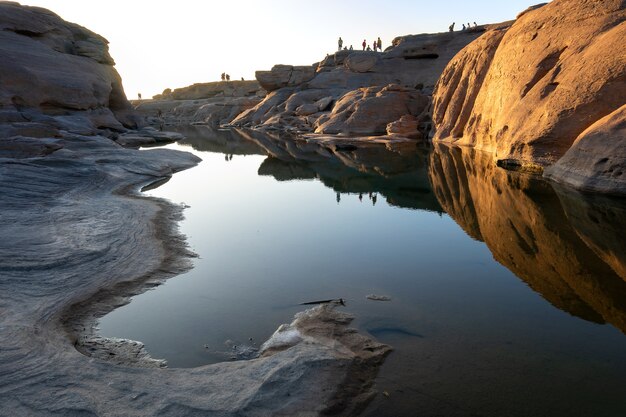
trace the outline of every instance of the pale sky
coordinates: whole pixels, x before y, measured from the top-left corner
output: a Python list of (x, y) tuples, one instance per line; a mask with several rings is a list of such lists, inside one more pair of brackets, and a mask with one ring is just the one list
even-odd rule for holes
[(353, 44), (356, 49), (365, 38), (369, 42), (380, 35), (385, 48), (398, 35), (446, 31), (451, 22), (456, 21), (456, 29), (466, 22), (493, 23), (513, 19), (521, 11), (541, 0), (377, 0), (326, 0), (301, 2), (296, 0), (239, 0), (211, 1), (178, 0), (174, 1), (119, 0), (97, 1), (75, 0), (21, 0), (22, 4), (41, 6), (50, 9), (66, 20), (82, 25), (108, 39), (111, 55), (115, 60), (128, 97), (135, 98), (140, 91), (144, 99), (170, 88), (182, 87), (198, 82), (218, 81), (222, 72), (228, 72), (233, 79), (253, 79), (255, 70), (269, 70), (275, 64), (310, 65), (336, 50), (338, 36), (343, 37), (345, 47)]

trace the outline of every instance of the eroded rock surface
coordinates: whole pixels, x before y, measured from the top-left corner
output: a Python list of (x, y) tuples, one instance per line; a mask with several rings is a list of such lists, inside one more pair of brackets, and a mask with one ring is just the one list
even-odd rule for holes
[(158, 199), (141, 197), (137, 190), (167, 180), (174, 172), (195, 166), (200, 160), (189, 153), (160, 149), (142, 151), (124, 148), (179, 139), (180, 135), (139, 127), (140, 120), (127, 101), (103, 38), (77, 25), (65, 22), (48, 10), (0, 2), (0, 236), (0, 353), (0, 416), (100, 415), (131, 416), (237, 416), (355, 414), (375, 393), (371, 384), (389, 348), (362, 336), (347, 327), (351, 319), (338, 311), (323, 309), (308, 312), (293, 325), (303, 336), (301, 343), (256, 360), (220, 364), (191, 369), (163, 369), (164, 362), (150, 358), (140, 342), (98, 337), (95, 326), (97, 318), (128, 301), (130, 297), (190, 268), (192, 255), (175, 225), (182, 217), (182, 207)]
[(167, 89), (161, 94), (154, 96), (152, 100), (134, 101), (136, 111), (147, 118), (151, 124), (158, 127), (197, 124), (201, 124), (216, 128), (231, 122), (236, 116), (258, 104), (266, 94), (257, 81), (236, 81), (201, 83), (190, 86), (173, 90)]
[[(445, 66), (456, 53), (469, 43), (479, 37), (484, 27), (469, 31), (449, 33), (413, 35), (396, 38), (392, 46), (383, 53), (342, 50), (328, 56), (315, 66), (308, 67), (276, 66), (270, 71), (257, 71), (257, 80), (270, 92), (261, 103), (241, 114), (232, 121), (231, 126), (267, 130), (278, 129), (303, 132), (358, 134), (365, 136), (386, 134), (386, 124), (399, 120), (404, 115), (420, 116), (410, 109), (415, 106), (423, 107), (422, 95), (428, 95)], [(357, 114), (366, 114), (365, 108), (369, 107), (369, 98), (364, 96), (363, 90), (369, 88), (382, 89), (389, 85), (394, 85), (412, 92), (416, 102), (408, 106), (402, 95), (389, 95), (384, 103), (392, 105), (388, 112), (384, 104), (375, 112), (371, 112), (372, 120), (368, 123)], [(352, 120), (336, 108), (341, 101), (341, 108), (353, 107), (358, 112)], [(420, 120), (420, 128), (426, 128), (428, 120)], [(409, 137), (422, 136), (416, 132), (407, 132)], [(400, 135), (407, 130), (399, 130), (394, 133)], [(406, 108), (405, 112), (396, 112), (401, 107)], [(392, 98), (398, 98), (397, 102), (390, 103)], [(394, 119), (388, 118), (393, 113)]]
[(0, 7), (0, 72), (0, 122), (16, 121), (41, 122), (55, 125), (48, 116), (61, 116), (66, 122), (82, 125), (85, 130), (109, 129), (121, 131), (136, 127), (140, 121), (134, 114), (123, 90), (120, 77), (113, 66), (114, 62), (109, 54), (106, 39), (78, 25), (65, 22), (52, 12), (40, 8), (24, 7), (12, 2), (1, 2)]
[(624, 112), (619, 110), (623, 106), (626, 95), (626, 55), (620, 48), (614, 49), (626, 36), (626, 4), (620, 0), (596, 1), (556, 0), (546, 5), (526, 11), (510, 27), (489, 32), (467, 47), (452, 60), (442, 75), (434, 95), (434, 118), (437, 129), (434, 139), (467, 145), (491, 152), (495, 158), (517, 166), (532, 165), (543, 167), (551, 165), (568, 154), (551, 172), (551, 178), (588, 190), (623, 193), (626, 177), (617, 175), (620, 169), (614, 170), (592, 165), (617, 150), (616, 163), (623, 161), (624, 132), (617, 127), (624, 118)]
[(372, 87), (355, 90), (346, 94), (338, 100), (329, 116), (321, 121), (314, 133), (329, 134), (356, 135), (381, 135), (386, 133), (387, 125), (407, 115), (415, 117), (419, 116), (426, 112), (429, 104), (429, 98), (415, 89), (403, 87), (396, 85), (390, 85), (383, 87)]

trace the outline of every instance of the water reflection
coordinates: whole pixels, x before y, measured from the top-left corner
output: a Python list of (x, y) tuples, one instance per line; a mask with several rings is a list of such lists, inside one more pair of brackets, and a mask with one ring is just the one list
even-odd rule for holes
[(435, 193), (444, 210), (471, 236), (486, 243), (497, 261), (508, 268), (553, 305), (571, 314), (595, 323), (610, 323), (626, 333), (626, 245), (622, 232), (626, 230), (626, 204), (622, 201), (600, 197), (590, 197), (552, 185), (539, 178), (512, 172), (497, 168), (489, 156), (470, 149), (435, 145), (429, 172)]
[(626, 239), (621, 235), (626, 229), (626, 202), (618, 199), (585, 195), (547, 182), (539, 177), (509, 171), (496, 167), (489, 155), (472, 149), (435, 144), (433, 148), (410, 143), (335, 147), (298, 139), (280, 132), (270, 134), (256, 131), (238, 130), (214, 131), (201, 126), (180, 127), (180, 131), (188, 137), (181, 144), (191, 146), (198, 151), (224, 153), (228, 162), (235, 155), (268, 155), (257, 170), (259, 175), (272, 177), (277, 181), (318, 180), (336, 192), (336, 202), (341, 203), (341, 193), (357, 194), (361, 202), (366, 195), (371, 204), (376, 204), (378, 194), (384, 196), (389, 204), (397, 207), (440, 212), (445, 210), (471, 238), (485, 242), (496, 260), (506, 267), (557, 308), (594, 323), (610, 323), (626, 333)]
[(255, 131), (237, 130), (218, 132), (213, 132), (207, 129), (198, 128), (193, 133), (195, 138), (180, 143), (191, 144), (196, 150), (205, 150), (210, 147), (214, 152), (231, 153), (255, 153), (268, 155), (259, 168), (259, 175), (272, 177), (278, 181), (303, 180), (317, 179), (337, 193), (336, 201), (340, 202), (342, 193), (360, 194), (359, 200), (363, 200), (363, 194), (367, 194), (372, 204), (376, 204), (378, 192), (384, 196), (389, 204), (397, 207), (441, 212), (441, 208), (431, 189), (428, 177), (428, 163), (430, 148), (420, 147), (413, 143), (406, 143), (393, 146), (374, 144), (358, 147), (333, 148), (313, 142), (301, 140), (278, 132), (271, 134)]

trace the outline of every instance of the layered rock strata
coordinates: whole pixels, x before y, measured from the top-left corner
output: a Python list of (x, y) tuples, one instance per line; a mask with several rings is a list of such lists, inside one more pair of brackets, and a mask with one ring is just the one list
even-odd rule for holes
[(458, 143), (491, 152), (501, 165), (539, 170), (557, 163), (546, 172), (549, 177), (585, 190), (624, 194), (626, 181), (623, 171), (625, 154), (623, 123), (626, 92), (626, 54), (618, 46), (626, 36), (626, 6), (622, 0), (595, 1), (556, 0), (542, 7), (533, 8), (522, 14), (511, 26), (490, 31), (461, 51), (450, 63), (436, 86), (433, 117), (437, 130), (433, 140)]

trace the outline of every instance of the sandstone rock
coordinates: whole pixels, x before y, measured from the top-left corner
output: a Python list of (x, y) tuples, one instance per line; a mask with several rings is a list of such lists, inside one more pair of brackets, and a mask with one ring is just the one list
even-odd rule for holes
[(292, 87), (297, 86), (312, 79), (315, 74), (315, 68), (312, 66), (275, 65), (271, 71), (256, 71), (255, 75), (262, 88), (263, 88), (269, 92), (285, 87)]
[[(252, 109), (247, 110), (234, 119), (231, 125), (238, 127), (254, 127), (260, 129), (294, 129), (302, 131), (313, 131), (316, 127), (325, 125), (330, 118), (325, 112), (329, 110), (331, 105), (348, 92), (369, 87), (396, 84), (420, 90), (425, 94), (429, 94), (439, 76), (451, 58), (466, 45), (479, 37), (479, 33), (467, 31), (466, 32), (414, 35), (404, 36), (396, 39), (393, 46), (383, 53), (352, 51), (340, 51), (327, 57), (319, 63), (315, 74), (304, 77), (307, 81), (301, 84), (289, 81), (293, 66), (275, 66), (272, 71), (262, 71), (257, 73), (257, 77), (264, 88), (271, 92), (264, 100)], [(374, 130), (380, 134), (385, 132), (386, 124), (396, 120), (404, 114), (398, 114), (397, 118), (386, 120)], [(317, 104), (319, 113), (311, 113), (314, 108), (308, 104)], [(438, 56), (426, 56), (420, 51), (427, 51), (431, 55), (435, 51)], [(425, 120), (420, 122), (423, 131), (427, 131)], [(370, 134), (372, 130), (364, 129), (365, 134)], [(287, 113), (283, 116), (275, 117), (283, 112)], [(282, 123), (293, 123), (289, 126)]]
[(614, 112), (596, 122), (581, 134), (562, 158), (555, 164), (544, 170), (547, 177), (582, 190), (606, 193), (626, 195), (626, 104)]
[(296, 115), (301, 116), (306, 116), (314, 114), (318, 112), (319, 111), (318, 107), (314, 104), (303, 104), (296, 109)]
[(335, 98), (331, 96), (327, 96), (315, 102), (315, 104), (318, 109), (318, 111), (324, 111), (328, 109), (330, 105), (334, 102)]
[[(454, 141), (491, 152), (496, 159), (513, 160), (545, 166), (553, 164), (565, 154), (577, 138), (590, 126), (623, 106), (626, 93), (626, 54), (615, 52), (615, 48), (626, 36), (626, 27), (622, 24), (626, 16), (626, 5), (621, 0), (590, 1), (556, 0), (540, 8), (525, 12), (504, 34), (488, 32), (478, 42), (467, 47), (449, 65), (438, 83), (435, 97), (434, 118), (437, 130), (434, 140)], [(581, 151), (571, 155), (583, 156)]]
[(231, 81), (226, 81), (202, 83), (197, 83), (187, 87), (177, 88), (173, 90), (166, 88), (162, 94), (154, 96), (153, 99), (160, 100), (193, 100), (213, 98), (218, 96), (231, 97), (239, 97), (264, 96), (264, 93), (258, 81), (254, 80), (244, 81), (235, 80)]
[(65, 116), (88, 111), (92, 113), (83, 113), (96, 129), (101, 122), (103, 113), (111, 113), (106, 124), (108, 128), (123, 130), (127, 127), (135, 127), (140, 120), (133, 114), (131, 105), (126, 99), (119, 76), (113, 67), (114, 63), (108, 53), (107, 41), (98, 35), (72, 23), (65, 22), (52, 12), (38, 8), (20, 6), (16, 3), (2, 2), (0, 8), (0, 107), (17, 110), (18, 112), (33, 111), (52, 116)]
[(386, 130), (388, 135), (396, 135), (405, 137), (413, 139), (422, 139), (423, 135), (418, 130), (419, 127), (418, 118), (412, 115), (403, 115), (399, 120), (392, 122), (388, 124)]
[(335, 105), (328, 120), (316, 128), (315, 133), (328, 134), (359, 135), (368, 135), (385, 134), (387, 125), (392, 122), (397, 120), (406, 115), (416, 116), (421, 114), (429, 104), (429, 98), (416, 90), (395, 85), (389, 85), (385, 87), (373, 87), (356, 90), (348, 93), (339, 99)]
[(349, 69), (354, 72), (360, 73), (364, 73), (369, 71), (379, 62), (380, 58), (378, 53), (374, 52), (354, 52), (345, 59), (345, 66)]

